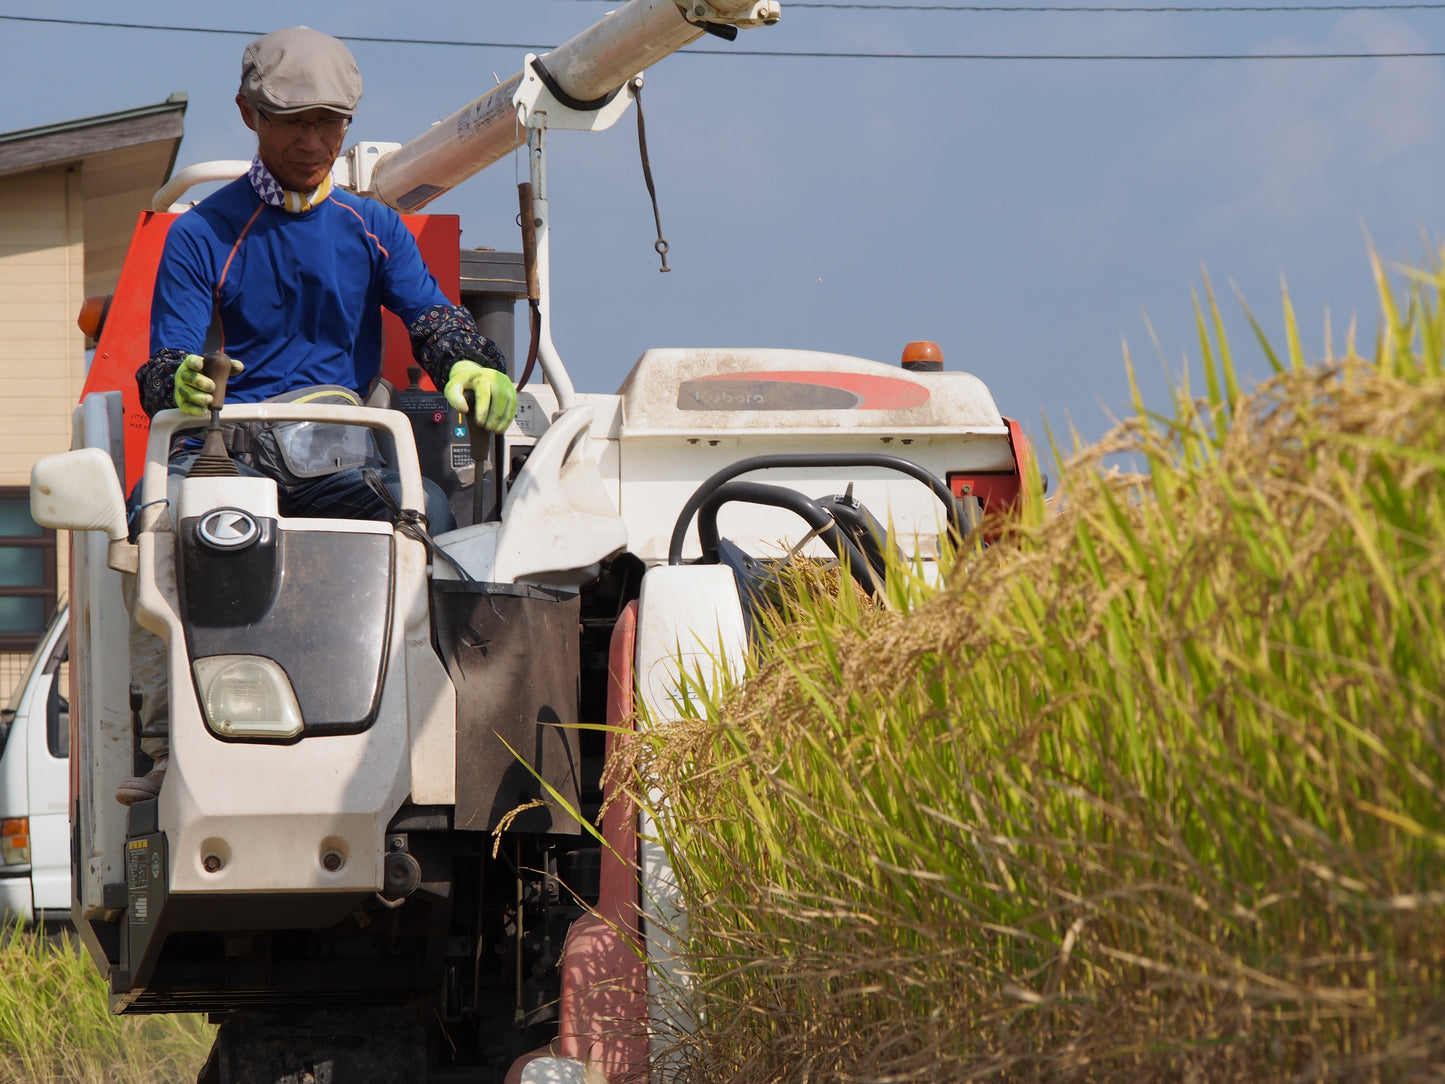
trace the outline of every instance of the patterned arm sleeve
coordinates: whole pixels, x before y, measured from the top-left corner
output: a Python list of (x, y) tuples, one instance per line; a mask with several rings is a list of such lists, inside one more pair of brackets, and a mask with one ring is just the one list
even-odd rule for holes
[(506, 372), (506, 359), (496, 345), (480, 333), (469, 311), (463, 307), (451, 305), (433, 305), (422, 312), (409, 327), (413, 356), (431, 378), (437, 389), (443, 388), (454, 363), (460, 360), (472, 360), (484, 366)]
[(188, 352), (183, 350), (162, 348), (152, 355), (135, 373), (142, 407), (147, 416), (153, 417), (158, 411), (175, 407), (174, 386), (175, 374)]

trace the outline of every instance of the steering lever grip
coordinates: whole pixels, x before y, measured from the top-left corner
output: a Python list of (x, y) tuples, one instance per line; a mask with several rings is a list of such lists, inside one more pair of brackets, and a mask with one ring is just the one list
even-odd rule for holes
[(224, 351), (213, 351), (205, 354), (202, 359), (202, 373), (215, 383), (210, 410), (216, 411), (224, 406), (227, 382), (232, 372), (232, 360)]

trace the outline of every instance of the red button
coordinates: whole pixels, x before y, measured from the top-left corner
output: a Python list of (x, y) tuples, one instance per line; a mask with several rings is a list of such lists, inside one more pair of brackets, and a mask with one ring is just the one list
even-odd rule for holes
[(432, 419), (435, 424), (441, 424), (445, 419), (445, 413), (441, 411), (433, 411)]

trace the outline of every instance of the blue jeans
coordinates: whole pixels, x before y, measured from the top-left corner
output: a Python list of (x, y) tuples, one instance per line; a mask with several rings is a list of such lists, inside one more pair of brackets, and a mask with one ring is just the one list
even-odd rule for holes
[[(394, 517), (386, 503), (372, 491), (363, 478), (361, 468), (351, 468), (289, 486), (278, 483), (280, 512), (285, 517), (303, 516), (389, 521)], [(423, 479), (425, 495), (425, 512), (432, 535), (455, 529), (456, 522), (444, 492), (431, 479)], [(397, 504), (401, 505), (401, 484), (399, 474), (393, 470), (377, 468), (376, 473)]]

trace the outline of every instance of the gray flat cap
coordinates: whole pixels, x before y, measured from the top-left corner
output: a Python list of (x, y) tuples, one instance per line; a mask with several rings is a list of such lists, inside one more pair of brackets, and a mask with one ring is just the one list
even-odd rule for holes
[(285, 114), (321, 107), (349, 114), (354, 112), (362, 94), (362, 80), (353, 55), (342, 42), (322, 32), (302, 26), (274, 31), (250, 43), (243, 56), (240, 95), (270, 112)]

